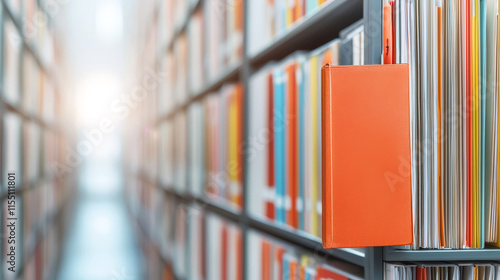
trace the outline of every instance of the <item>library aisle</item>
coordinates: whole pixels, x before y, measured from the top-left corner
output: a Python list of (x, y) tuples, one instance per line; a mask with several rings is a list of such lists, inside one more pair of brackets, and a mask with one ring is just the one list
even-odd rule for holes
[(69, 229), (61, 264), (58, 280), (127, 280), (142, 279), (141, 262), (137, 245), (132, 234), (132, 230), (122, 197), (123, 184), (119, 158), (119, 137), (115, 135), (95, 151), (95, 156), (91, 156), (84, 161), (78, 175), (78, 183), (79, 193), (75, 208), (74, 218), (69, 225)]

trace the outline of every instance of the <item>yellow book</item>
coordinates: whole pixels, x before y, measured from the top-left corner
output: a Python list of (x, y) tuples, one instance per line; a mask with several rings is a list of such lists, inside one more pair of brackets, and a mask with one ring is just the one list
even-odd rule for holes
[(286, 0), (286, 27), (288, 28), (292, 25), (293, 21), (293, 7), (295, 2), (294, 1), (296, 0)]
[(231, 86), (228, 90), (230, 91), (227, 97), (227, 118), (228, 155), (227, 171), (229, 175), (229, 189), (227, 193), (229, 194), (229, 199), (233, 204), (241, 206), (239, 199), (241, 194), (240, 193), (240, 162), (238, 156), (238, 148), (239, 136), (238, 138), (239, 128), (238, 104), (237, 95), (237, 90), (235, 86)]

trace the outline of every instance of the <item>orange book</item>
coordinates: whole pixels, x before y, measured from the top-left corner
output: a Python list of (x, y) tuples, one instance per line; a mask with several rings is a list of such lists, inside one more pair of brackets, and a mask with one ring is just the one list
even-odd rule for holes
[(322, 70), (322, 132), (323, 218), (323, 247), (328, 248), (407, 245), (413, 243), (412, 214), (410, 126), (409, 82), (409, 68), (407, 64), (344, 66), (325, 66)]
[(289, 264), (289, 275), (288, 279), (291, 280), (296, 280), (297, 278), (297, 261), (293, 260), (291, 260)]
[(426, 280), (427, 278), (426, 272), (426, 268), (424, 267), (417, 267), (416, 270), (416, 279), (419, 280)]
[(321, 280), (322, 279), (327, 279), (344, 280), (348, 280), (349, 278), (347, 277), (334, 272), (332, 270), (322, 266), (317, 266), (317, 279)]
[(384, 5), (383, 14), (383, 54), (384, 64), (390, 64), (394, 63), (393, 60), (393, 20), (392, 18), (393, 14), (393, 10), (392, 6), (389, 2), (388, 4)]
[(298, 122), (298, 112), (296, 80), (296, 63), (291, 63), (286, 70), (288, 72), (287, 113), (290, 117), (286, 135), (287, 141), (287, 153), (288, 157), (287, 166), (288, 186), (287, 195), (287, 199), (290, 199), (290, 207), (287, 213), (287, 224), (295, 228), (298, 227), (297, 200), (298, 194)]
[[(441, 61), (442, 43), (441, 45), (442, 37), (442, 11), (441, 7), (437, 7), (437, 12), (436, 10), (437, 18), (437, 83), (437, 92), (438, 114), (438, 132), (441, 133), (442, 129), (442, 106), (441, 101), (442, 93), (441, 91), (442, 81), (441, 77), (442, 73)], [(444, 210), (442, 192), (443, 188), (442, 187), (442, 147), (443, 145), (441, 136), (438, 139), (438, 191), (439, 223), (439, 234), (440, 246), (446, 246), (445, 242), (444, 231), (444, 216), (443, 218)]]
[(243, 238), (242, 233), (239, 229), (235, 231), (236, 237), (236, 256), (237, 260), (236, 267), (236, 280), (242, 280), (243, 278)]
[(275, 259), (276, 265), (275, 269), (277, 269), (278, 273), (278, 279), (283, 279), (283, 256), (286, 250), (280, 247), (278, 247), (276, 248), (276, 252)]
[(270, 258), (271, 252), (271, 247), (270, 243), (266, 241), (262, 241), (262, 254), (261, 258), (262, 262), (261, 261), (262, 271), (262, 280), (270, 280), (271, 278), (271, 262)]

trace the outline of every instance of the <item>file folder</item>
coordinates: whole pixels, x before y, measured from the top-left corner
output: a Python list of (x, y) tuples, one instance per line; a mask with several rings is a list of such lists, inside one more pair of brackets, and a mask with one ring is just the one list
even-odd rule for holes
[(409, 68), (407, 64), (396, 64), (392, 65), (346, 66), (331, 66), (327, 65), (322, 68), (322, 132), (323, 218), (323, 247), (328, 248), (407, 245), (413, 243), (411, 181), (410, 116), (409, 91)]

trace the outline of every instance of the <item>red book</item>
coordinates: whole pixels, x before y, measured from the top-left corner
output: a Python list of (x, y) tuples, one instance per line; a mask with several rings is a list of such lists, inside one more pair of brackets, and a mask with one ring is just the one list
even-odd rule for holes
[(279, 247), (277, 249), (276, 247), (276, 252), (275, 259), (277, 266), (276, 268), (278, 272), (278, 279), (283, 279), (283, 256), (285, 252), (285, 251), (283, 248)]
[(416, 280), (425, 280), (427, 279), (426, 274), (426, 268), (424, 267), (417, 267), (416, 270)]
[(322, 266), (317, 266), (317, 276), (316, 280), (348, 280), (348, 277), (341, 275), (326, 267)]
[(287, 194), (287, 199), (290, 199), (290, 207), (287, 212), (287, 224), (295, 228), (298, 228), (297, 202), (298, 190), (298, 117), (298, 101), (296, 77), (296, 64), (294, 63), (288, 65), (286, 70), (288, 75), (287, 96), (287, 114), (289, 117), (288, 127), (286, 136), (287, 140), (287, 154), (288, 158), (287, 163), (287, 183), (288, 187)]
[[(274, 125), (273, 102), (273, 91), (274, 87), (273, 82), (273, 76), (271, 72), (268, 77), (268, 113), (268, 124), (269, 132), (268, 155), (268, 184), (269, 192), (273, 194), (275, 185), (274, 178)], [(265, 206), (265, 213), (267, 218), (274, 220), (275, 218), (275, 211), (274, 202), (271, 197), (266, 199)]]

